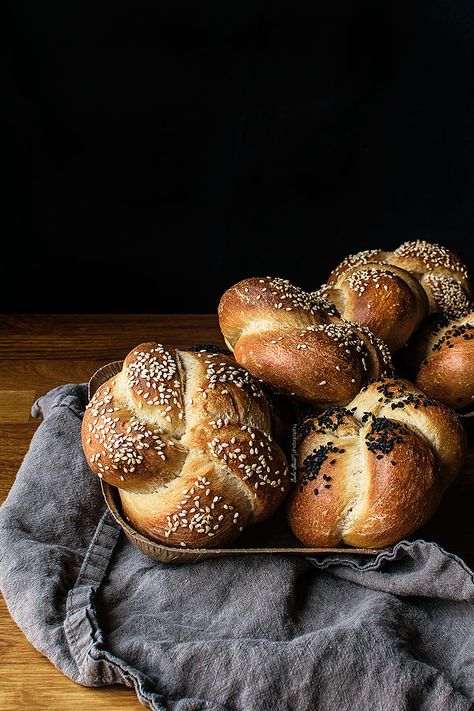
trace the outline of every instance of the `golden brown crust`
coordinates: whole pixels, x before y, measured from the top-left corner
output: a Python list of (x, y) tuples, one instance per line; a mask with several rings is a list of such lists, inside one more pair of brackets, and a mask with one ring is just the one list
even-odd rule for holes
[(242, 493), (231, 478), (216, 469), (205, 454), (197, 451), (190, 452), (179, 477), (175, 478), (170, 486), (147, 496), (134, 492), (122, 490), (121, 497), (123, 513), (132, 526), (150, 538), (164, 542), (169, 545), (192, 548), (199, 547), (216, 547), (226, 545), (237, 538), (250, 520), (252, 512), (251, 502)]
[(238, 361), (256, 377), (263, 380), (279, 392), (309, 402), (321, 404), (348, 402), (368, 379), (392, 368), (389, 350), (369, 330), (341, 319), (333, 305), (323, 295), (306, 293), (284, 280), (267, 277), (247, 279), (238, 283), (224, 294), (219, 305), (219, 321), (225, 339)]
[[(363, 341), (343, 326), (335, 325), (329, 332), (328, 326), (312, 327), (299, 331), (269, 331), (245, 336), (238, 340), (235, 350), (236, 359), (256, 376), (263, 379), (279, 392), (284, 392), (304, 401), (324, 404), (348, 402), (359, 390), (367, 378), (367, 370), (364, 371), (363, 361), (355, 356), (356, 348), (363, 349)], [(344, 341), (345, 348), (341, 350), (338, 345)]]
[(460, 318), (431, 323), (417, 335), (408, 352), (408, 358), (417, 369), (416, 376), (416, 384), (430, 395), (454, 409), (460, 411), (474, 408), (474, 312), (470, 311)]
[(181, 434), (185, 431), (183, 422), (184, 414), (182, 391), (183, 387), (178, 356), (175, 349), (167, 348), (155, 343), (144, 343), (131, 351), (124, 360), (124, 372), (130, 396), (136, 410), (143, 410), (143, 416), (147, 413), (153, 420), (159, 422), (161, 428), (176, 434)]
[(164, 484), (174, 478), (176, 471), (180, 469), (186, 455), (179, 440), (142, 417), (138, 417), (132, 405), (131, 397), (127, 398), (125, 372), (123, 371), (99, 387), (89, 404), (84, 415), (82, 430), (82, 438), (83, 448), (91, 468), (100, 478), (117, 487), (125, 487), (130, 480), (135, 490), (145, 492), (153, 490), (156, 486)]
[(437, 508), (441, 497), (441, 490), (436, 459), (428, 444), (413, 432), (402, 426), (396, 430), (397, 440), (389, 453), (380, 455), (379, 450), (371, 450), (367, 448), (367, 438), (373, 436), (373, 425), (377, 426), (377, 420), (367, 424), (360, 434), (365, 443), (362, 447), (362, 456), (368, 485), (363, 506), (354, 508), (355, 517), (348, 516), (343, 531), (343, 541), (350, 546), (379, 548), (390, 545), (410, 535), (427, 521)]
[(367, 249), (347, 256), (331, 273), (327, 281), (327, 284), (334, 285), (344, 273), (352, 268), (370, 264), (372, 265), (385, 263), (385, 256), (387, 253), (378, 249)]
[(330, 274), (327, 284), (322, 287), (319, 292), (332, 302), (345, 319), (366, 325), (394, 351), (403, 346), (417, 329), (428, 313), (440, 312), (451, 317), (459, 317), (468, 307), (471, 291), (471, 287), (467, 269), (458, 257), (443, 246), (416, 239), (403, 244), (392, 252), (377, 250), (366, 250), (348, 257)]
[[(338, 547), (341, 543), (341, 525), (349, 511), (347, 489), (358, 469), (352, 464), (358, 455), (360, 425), (345, 408), (332, 408), (319, 418), (309, 418), (305, 424), (313, 427), (299, 443), (297, 453), (297, 479), (294, 490), (289, 499), (288, 519), (294, 534), (305, 545), (313, 547)], [(323, 423), (333, 421), (328, 428)]]
[(448, 407), (432, 398), (409, 381), (399, 378), (383, 377), (363, 388), (351, 404), (354, 415), (364, 421), (365, 413), (369, 412), (373, 415), (402, 423), (415, 432), (430, 445), (436, 456), (441, 478), (441, 486), (443, 490), (450, 484), (462, 466), (466, 453), (466, 437), (464, 429), (458, 416)]
[(462, 282), (448, 274), (429, 273), (422, 276), (420, 282), (424, 289), (428, 297), (430, 313), (440, 313), (448, 317), (456, 317), (462, 314), (468, 307), (470, 299), (471, 291), (470, 285), (463, 278)]
[(198, 449), (206, 449), (208, 456), (241, 482), (240, 491), (245, 490), (246, 496), (252, 503), (251, 522), (257, 522), (275, 511), (282, 499), (282, 489), (285, 489), (285, 474), (287, 467), (285, 458), (282, 451), (269, 434), (249, 426), (230, 425), (213, 431), (202, 429), (193, 433), (193, 444)]
[(407, 272), (390, 265), (370, 264), (356, 266), (346, 270), (333, 283), (332, 287), (324, 291), (327, 298), (332, 301), (347, 320), (366, 325), (377, 336), (386, 342), (391, 351), (395, 351), (402, 347), (420, 324), (428, 312), (428, 300), (424, 291), (419, 282)]
[(219, 324), (229, 347), (233, 349), (238, 340), (249, 330), (257, 326), (259, 331), (275, 328), (279, 330), (305, 327), (330, 322), (332, 316), (337, 318), (337, 312), (331, 303), (317, 294), (306, 292), (283, 279), (268, 277), (255, 277), (242, 280), (226, 291), (221, 298), (218, 308)]
[(388, 259), (391, 263), (410, 272), (419, 278), (423, 278), (424, 275), (431, 274), (445, 275), (449, 278), (453, 278), (461, 284), (467, 293), (471, 292), (471, 287), (467, 267), (458, 256), (444, 246), (422, 240), (416, 240), (403, 243), (392, 253)]
[[(286, 458), (271, 438), (268, 406), (260, 384), (228, 356), (206, 352), (182, 352), (154, 343), (146, 343), (136, 347), (125, 359), (122, 371), (99, 388), (86, 409), (82, 429), (83, 447), (90, 467), (99, 477), (119, 488), (124, 513), (139, 531), (167, 544), (194, 547), (210, 547), (232, 541), (247, 523), (261, 521), (279, 506), (289, 488)], [(198, 494), (199, 503), (193, 504), (185, 488), (192, 489), (192, 501)]]
[(411, 534), (428, 520), (438, 506), (442, 493), (459, 471), (466, 453), (466, 438), (458, 417), (448, 408), (433, 401), (408, 381), (392, 378), (381, 378), (371, 383), (345, 408), (331, 408), (316, 418), (308, 418), (301, 427), (298, 448), (298, 465), (296, 486), (290, 497), (287, 516), (294, 533), (305, 545), (317, 547), (336, 546), (343, 543), (354, 546), (378, 548), (389, 545)]

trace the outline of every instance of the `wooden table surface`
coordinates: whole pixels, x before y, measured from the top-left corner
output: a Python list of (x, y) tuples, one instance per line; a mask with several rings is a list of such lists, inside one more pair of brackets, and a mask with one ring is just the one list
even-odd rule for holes
[[(30, 416), (31, 405), (38, 396), (63, 383), (86, 381), (97, 368), (110, 361), (123, 358), (130, 349), (142, 341), (157, 340), (178, 347), (186, 347), (198, 343), (223, 345), (215, 315), (91, 315), (61, 315), (0, 315), (0, 504), (5, 499), (39, 422)], [(0, 605), (0, 711), (33, 710), (105, 709), (121, 711), (143, 708), (132, 691), (120, 686), (95, 689), (81, 687), (68, 679), (30, 645), (10, 617), (2, 598)], [(474, 457), (471, 453), (456, 482), (446, 493), (439, 511), (422, 533), (425, 539), (437, 541), (448, 550), (462, 557), (469, 566), (474, 568), (474, 518), (471, 511), (474, 498)], [(469, 439), (474, 442), (474, 426)]]

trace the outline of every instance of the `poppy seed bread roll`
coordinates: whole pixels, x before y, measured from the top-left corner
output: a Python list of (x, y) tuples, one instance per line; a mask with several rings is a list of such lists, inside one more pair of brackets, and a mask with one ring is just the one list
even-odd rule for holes
[(429, 322), (414, 337), (407, 350), (407, 360), (414, 371), (415, 383), (428, 394), (457, 411), (474, 410), (474, 312), (471, 307), (464, 315), (454, 319), (439, 319)]
[(342, 544), (368, 548), (378, 548), (390, 545), (408, 536), (427, 522), (437, 508), (443, 492), (456, 476), (464, 461), (466, 450), (466, 437), (458, 416), (449, 408), (433, 400), (406, 380), (395, 378), (383, 378), (370, 382), (346, 408), (332, 408), (315, 417), (308, 418), (301, 425), (298, 437), (296, 483), (289, 500), (288, 519), (293, 532), (303, 544), (313, 547), (336, 547)]

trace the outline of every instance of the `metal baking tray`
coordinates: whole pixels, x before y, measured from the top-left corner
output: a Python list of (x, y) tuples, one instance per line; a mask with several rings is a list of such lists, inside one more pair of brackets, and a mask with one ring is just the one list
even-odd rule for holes
[[(164, 545), (144, 536), (131, 527), (122, 514), (118, 489), (101, 480), (102, 491), (107, 507), (133, 545), (150, 558), (165, 563), (183, 563), (198, 562), (205, 559), (237, 555), (273, 555), (278, 554), (307, 556), (341, 554), (374, 555), (384, 549), (342, 547), (338, 548), (315, 548), (303, 547), (293, 534), (286, 520), (284, 504), (279, 510), (262, 523), (247, 527), (236, 542), (227, 548), (213, 548), (183, 549)], [(90, 399), (98, 388), (122, 369), (123, 361), (115, 361), (105, 365), (96, 371), (89, 380), (88, 395)]]

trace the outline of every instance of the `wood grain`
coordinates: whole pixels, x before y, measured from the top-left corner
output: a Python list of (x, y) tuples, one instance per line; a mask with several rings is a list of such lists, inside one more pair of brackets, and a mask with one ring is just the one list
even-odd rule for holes
[(40, 327), (33, 316), (18, 317), (18, 329), (15, 331), (15, 319), (12, 315), (0, 317), (0, 360), (10, 361), (20, 358), (26, 361), (41, 359), (48, 359), (54, 354), (55, 359), (100, 359), (104, 361), (119, 359), (140, 342), (156, 340), (178, 347), (184, 348), (197, 343), (225, 345), (218, 328), (217, 316), (209, 315), (181, 316), (170, 315), (162, 316), (131, 315), (124, 317), (116, 314), (108, 315), (88, 315), (81, 316), (74, 315), (42, 316)]
[(73, 682), (56, 669), (47, 659), (34, 649), (10, 618), (4, 600), (0, 596), (0, 711), (67, 711), (75, 709), (113, 711), (131, 711), (145, 708), (138, 702), (135, 692), (122, 686), (111, 686), (98, 689), (85, 688)]
[(35, 390), (17, 390), (0, 390), (0, 425), (7, 424), (22, 424), (27, 423), (30, 419), (31, 406), (35, 398)]
[[(84, 314), (9, 315), (0, 315), (0, 435), (0, 503), (7, 496), (38, 424), (29, 414), (34, 399), (54, 387), (67, 382), (85, 382), (96, 369), (109, 361), (122, 358), (131, 348), (144, 341), (159, 340), (170, 345), (185, 347), (198, 343), (223, 344), (215, 315)], [(71, 709), (103, 709), (121, 711), (143, 708), (132, 690), (119, 687), (92, 689), (82, 687), (69, 680), (31, 646), (8, 614), (4, 601), (0, 599), (0, 711), (65, 711)], [(446, 493), (438, 513), (420, 534), (426, 539), (436, 541), (474, 567), (474, 518), (471, 513), (474, 496), (474, 457), (472, 453), (458, 479)], [(474, 443), (474, 425), (469, 436)]]
[(89, 379), (91, 373), (95, 372), (105, 362), (105, 358), (97, 359), (61, 359), (57, 358), (26, 360), (17, 356), (17, 359), (5, 360), (0, 359), (0, 382), (5, 389), (13, 389), (21, 387), (28, 389), (42, 388), (36, 392), (38, 396), (59, 385), (70, 382), (76, 383), (85, 382)]

